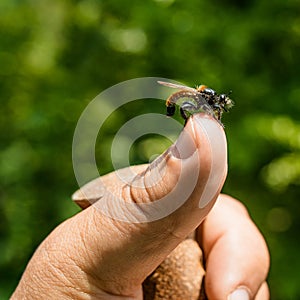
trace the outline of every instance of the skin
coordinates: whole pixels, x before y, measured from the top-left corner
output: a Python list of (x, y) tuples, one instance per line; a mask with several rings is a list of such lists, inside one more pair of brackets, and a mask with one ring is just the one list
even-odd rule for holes
[[(226, 140), (223, 128), (212, 118), (201, 115), (194, 115), (189, 120), (177, 142), (158, 159), (149, 166), (145, 165), (131, 169), (142, 175), (131, 180), (141, 183), (142, 187), (124, 183), (116, 173), (111, 173), (100, 178), (105, 187), (127, 203), (150, 203), (170, 194), (174, 187), (179, 184), (179, 191), (187, 186), (187, 182), (178, 180), (181, 173), (186, 178), (196, 170), (198, 174), (196, 184), (186, 200), (179, 208), (159, 219), (141, 223), (126, 222), (111, 218), (103, 213), (100, 204), (107, 199), (105, 193), (98, 202), (59, 225), (42, 243), (32, 257), (11, 299), (101, 299), (112, 300), (123, 299), (142, 300), (142, 282), (187, 235), (196, 229), (196, 237), (204, 253), (206, 261), (206, 271), (205, 288), (209, 299), (233, 299), (229, 295), (237, 289), (242, 288), (242, 295), (246, 291), (249, 295), (248, 299), (269, 300), (268, 286), (265, 282), (269, 268), (269, 256), (267, 247), (263, 237), (249, 216), (244, 206), (236, 200), (228, 196), (219, 194), (226, 177), (227, 167)], [(128, 215), (128, 219), (140, 220), (142, 215)], [(129, 169), (122, 172), (125, 177), (130, 175)], [(175, 193), (171, 201), (181, 200), (176, 198), (179, 193)], [(108, 211), (113, 208), (108, 200)], [(159, 179), (153, 186), (153, 178)]]

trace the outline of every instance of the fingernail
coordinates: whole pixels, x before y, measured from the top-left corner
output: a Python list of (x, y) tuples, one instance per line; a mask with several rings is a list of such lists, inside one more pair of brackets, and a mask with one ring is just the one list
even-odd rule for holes
[(185, 159), (190, 157), (194, 154), (197, 149), (194, 139), (191, 132), (192, 132), (191, 128), (189, 128), (190, 124), (186, 124), (188, 125), (184, 128), (176, 142), (170, 149), (173, 156), (180, 159)]
[(198, 134), (197, 130), (195, 126), (200, 128), (200, 131), (207, 127), (211, 127), (215, 128), (220, 126), (215, 119), (205, 114), (201, 113), (202, 114), (197, 114), (193, 115), (184, 128), (175, 144), (170, 149), (173, 156), (180, 159), (185, 159), (190, 157), (194, 154), (197, 149), (197, 146), (195, 142), (196, 138)]
[(199, 136), (200, 142), (202, 141), (202, 147), (200, 151), (201, 156), (201, 150), (204, 149), (204, 154), (206, 158), (210, 161), (210, 169), (209, 176), (206, 183), (205, 187), (201, 195), (199, 202), (199, 208), (203, 208), (209, 204), (214, 198), (215, 200), (216, 195), (220, 190), (224, 183), (225, 178), (227, 173), (227, 148), (226, 137), (223, 129), (219, 123), (214, 119), (208, 115), (198, 114), (193, 115), (193, 119), (195, 131), (195, 135)]
[(250, 296), (248, 290), (245, 288), (239, 288), (237, 289), (228, 296), (228, 300), (250, 300)]
[(199, 125), (197, 126), (203, 127), (204, 125), (202, 124), (207, 124), (206, 126), (217, 128), (217, 127), (219, 128), (215, 130), (219, 130), (221, 127), (223, 130), (223, 126), (215, 119), (211, 116), (206, 114), (201, 113), (193, 115), (193, 121), (194, 121)]

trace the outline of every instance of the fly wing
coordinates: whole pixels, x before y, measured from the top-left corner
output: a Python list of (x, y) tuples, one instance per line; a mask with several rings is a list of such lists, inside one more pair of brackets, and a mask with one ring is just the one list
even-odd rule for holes
[(174, 103), (177, 103), (180, 99), (187, 98), (193, 99), (194, 107), (190, 112), (188, 108), (189, 114), (193, 114), (199, 112), (203, 112), (213, 117), (214, 118), (222, 125), (217, 116), (211, 105), (209, 105), (207, 101), (201, 94), (198, 90), (187, 86), (176, 84), (175, 84), (168, 82), (158, 81), (159, 84), (176, 89), (180, 89), (180, 91), (173, 94), (169, 97), (167, 101)]
[(187, 91), (195, 93), (197, 93), (199, 92), (195, 89), (191, 87), (186, 86), (178, 84), (174, 84), (169, 82), (157, 81), (159, 84), (169, 87), (176, 89), (184, 90)]

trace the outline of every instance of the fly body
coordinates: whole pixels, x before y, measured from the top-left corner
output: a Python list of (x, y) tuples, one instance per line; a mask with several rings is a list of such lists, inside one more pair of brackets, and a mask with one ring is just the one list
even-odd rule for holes
[(189, 116), (195, 113), (200, 112), (204, 112), (212, 116), (216, 119), (221, 123), (221, 118), (224, 111), (226, 112), (234, 105), (233, 101), (229, 98), (229, 94), (219, 94), (214, 90), (204, 85), (201, 85), (196, 88), (192, 88), (187, 86), (166, 82), (158, 81), (159, 84), (176, 89), (179, 89), (179, 91), (172, 94), (166, 101), (167, 112), (167, 116), (173, 116), (175, 113), (176, 105), (180, 105), (180, 111), (181, 115), (186, 123)]

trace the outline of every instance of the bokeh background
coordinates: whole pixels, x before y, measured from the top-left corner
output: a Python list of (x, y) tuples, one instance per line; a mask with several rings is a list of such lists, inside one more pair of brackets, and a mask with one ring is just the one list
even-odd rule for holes
[[(226, 129), (229, 147), (229, 172), (224, 191), (240, 199), (248, 208), (251, 215), (267, 239), (272, 259), (271, 273), (268, 280), (271, 287), (272, 299), (300, 299), (299, 270), (300, 189), (300, 88), (299, 84), (300, 56), (300, 2), (296, 0), (221, 0), (147, 0), (67, 1), (51, 0), (1, 0), (0, 5), (0, 202), (0, 299), (7, 299), (14, 289), (33, 251), (55, 226), (78, 211), (70, 196), (78, 187), (73, 173), (71, 151), (73, 133), (78, 119), (85, 106), (101, 91), (119, 82), (137, 77), (156, 76), (175, 79), (192, 86), (203, 83), (221, 92), (233, 91), (232, 97), (237, 105), (223, 119)], [(108, 153), (111, 141), (118, 128), (127, 120), (141, 113), (154, 112), (164, 113), (164, 103), (137, 101), (115, 112), (101, 133), (97, 159), (101, 161), (103, 173), (111, 171), (112, 167)], [(157, 136), (149, 135), (136, 142), (132, 149), (131, 163), (146, 162), (154, 154), (165, 150), (169, 143)]]

